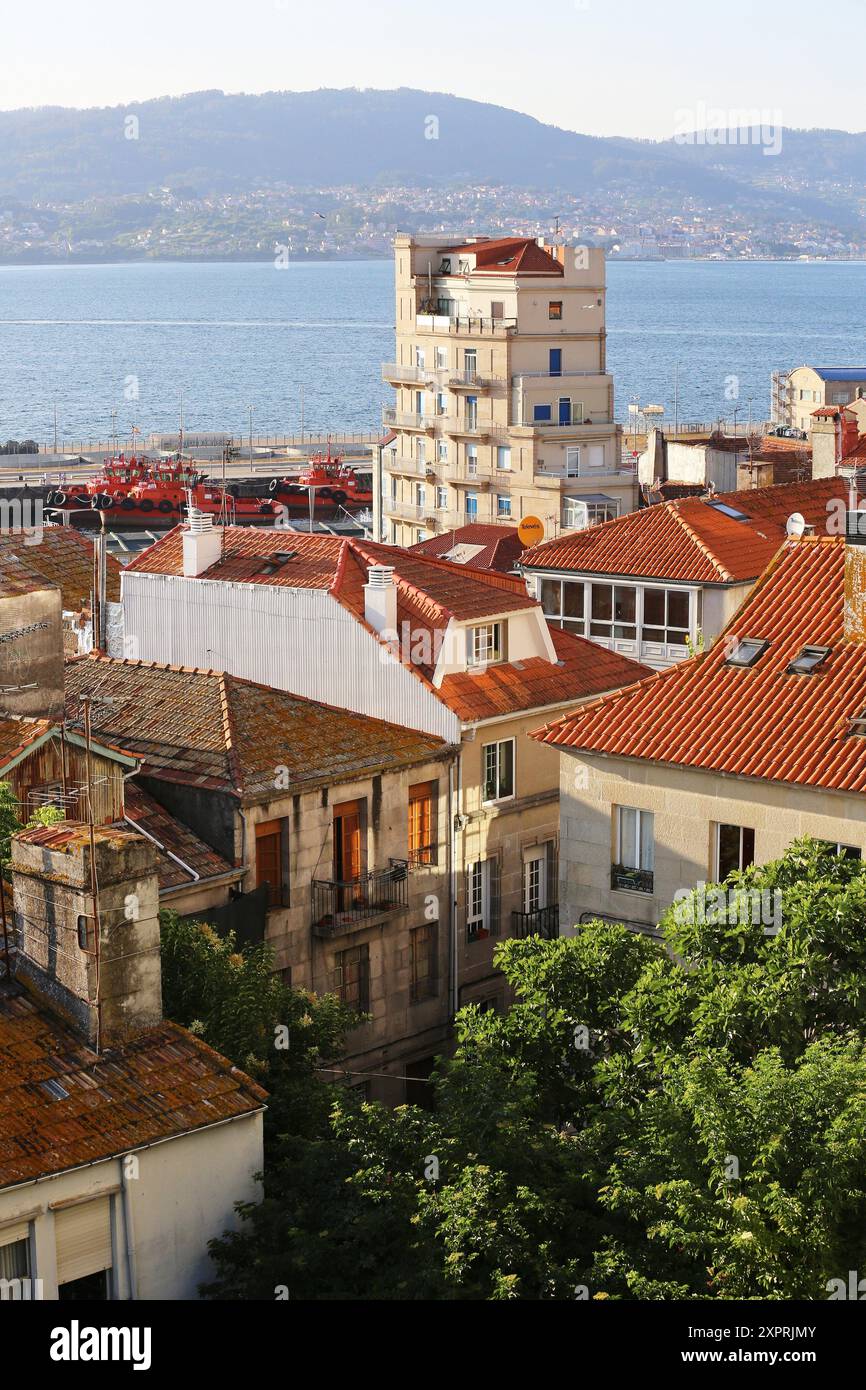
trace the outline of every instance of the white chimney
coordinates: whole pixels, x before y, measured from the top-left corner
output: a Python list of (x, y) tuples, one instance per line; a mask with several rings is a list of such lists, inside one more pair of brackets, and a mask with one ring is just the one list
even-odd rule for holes
[(394, 581), (394, 568), (389, 566), (372, 565), (368, 570), (368, 583), (364, 586), (365, 606), (365, 618), (369, 625), (379, 634), (386, 633), (397, 636), (397, 587)]
[(220, 530), (213, 525), (213, 517), (190, 507), (188, 515), (188, 523), (183, 532), (183, 577), (198, 577), (219, 560), (222, 552), (222, 535)]

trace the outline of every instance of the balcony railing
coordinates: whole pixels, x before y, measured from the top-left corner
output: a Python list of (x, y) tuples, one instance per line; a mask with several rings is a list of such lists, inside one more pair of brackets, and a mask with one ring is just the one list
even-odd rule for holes
[(435, 524), (436, 518), (435, 514), (436, 510), (432, 502), (428, 504), (416, 504), (385, 498), (383, 505), (383, 509), (386, 516), (398, 518), (420, 523)]
[(448, 373), (447, 384), (450, 389), (456, 391), (467, 389), (476, 389), (480, 391), (488, 390), (492, 384), (492, 380), (481, 375), (475, 370), (468, 369), (463, 371), (456, 371)]
[(512, 935), (519, 938), (537, 936), (549, 940), (556, 939), (559, 935), (559, 904), (555, 904), (528, 912), (512, 911)]
[(408, 880), (409, 864), (407, 860), (391, 859), (388, 869), (376, 870), (348, 880), (313, 880), (311, 884), (311, 923), (314, 934), (320, 937), (332, 937), (374, 918), (385, 916), (400, 911), (408, 905)]
[(494, 318), (481, 316), (459, 317), (417, 312), (416, 317), (416, 328), (421, 331), (429, 331), (446, 334), (483, 335), (503, 335), (513, 331), (517, 325), (517, 318)]
[(441, 372), (416, 366), (412, 366), (393, 363), (384, 363), (382, 367), (382, 379), (388, 382), (397, 382), (424, 385), (437, 383)]
[(481, 419), (471, 416), (441, 416), (436, 418), (445, 433), (453, 435), (463, 435), (478, 438), (506, 438), (508, 434), (507, 426), (494, 423), (493, 421)]
[(592, 413), (589, 419), (572, 419), (568, 421), (552, 420), (540, 420), (528, 419), (521, 422), (518, 427), (543, 431), (580, 429), (588, 431), (600, 426), (610, 426), (613, 422), (607, 412)]
[(433, 429), (437, 421), (445, 418), (431, 414), (412, 412), (400, 412), (393, 408), (387, 407), (382, 410), (382, 424), (388, 428), (399, 428), (425, 430)]
[(622, 865), (614, 864), (611, 868), (611, 890), (638, 892), (648, 894), (652, 894), (654, 890), (654, 878), (653, 871), (640, 869), (628, 868)]

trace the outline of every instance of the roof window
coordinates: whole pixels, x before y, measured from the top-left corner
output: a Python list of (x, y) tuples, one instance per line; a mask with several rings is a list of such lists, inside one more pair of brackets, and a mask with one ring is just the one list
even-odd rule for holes
[(707, 504), (717, 511), (733, 519), (740, 521), (746, 521), (750, 520), (748, 515), (727, 504), (716, 501), (712, 501)]
[(788, 673), (810, 675), (826, 660), (832, 650), (828, 647), (818, 646), (805, 646), (800, 653), (789, 665), (787, 669)]
[(747, 639), (734, 639), (731, 644), (729, 653), (725, 659), (725, 664), (742, 668), (748, 668), (753, 667), (769, 646), (769, 641), (765, 639)]

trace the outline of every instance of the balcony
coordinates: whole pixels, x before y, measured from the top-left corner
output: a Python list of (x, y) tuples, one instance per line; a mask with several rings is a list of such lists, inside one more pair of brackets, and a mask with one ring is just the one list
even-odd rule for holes
[(503, 337), (514, 331), (517, 326), (517, 318), (492, 318), (480, 316), (466, 317), (452, 317), (444, 315), (417, 312), (415, 323), (417, 331), (447, 335), (484, 336)]
[(430, 414), (414, 412), (400, 412), (390, 407), (384, 407), (382, 413), (382, 421), (384, 426), (389, 429), (402, 429), (428, 431), (433, 429), (438, 421), (444, 418)]
[(390, 859), (389, 868), (370, 872), (348, 880), (313, 880), (311, 884), (311, 926), (314, 935), (325, 940), (384, 920), (408, 907), (408, 881), (409, 865), (407, 860)]
[(421, 461), (416, 458), (406, 458), (395, 454), (393, 460), (383, 461), (385, 472), (411, 475), (418, 477), (430, 476), (436, 471), (433, 462)]
[(406, 520), (430, 527), (436, 525), (436, 517), (433, 503), (417, 504), (386, 498), (383, 503), (384, 513), (387, 517)]
[(496, 439), (508, 437), (508, 426), (497, 424), (490, 420), (480, 419), (474, 416), (441, 416), (436, 418), (445, 433), (454, 436), (462, 436), (479, 439), (486, 438)]
[(607, 412), (592, 412), (590, 420), (582, 419), (573, 419), (566, 422), (558, 420), (523, 420), (515, 427), (541, 432), (545, 434), (559, 430), (589, 434), (594, 430), (600, 427), (609, 427), (614, 423)]
[(534, 936), (549, 940), (557, 939), (559, 935), (559, 912), (558, 903), (547, 907), (528, 912), (513, 911), (511, 915), (512, 935), (520, 939)]
[(470, 467), (464, 462), (451, 462), (439, 464), (439, 471), (442, 477), (453, 484), (468, 486), (483, 490), (489, 489), (492, 480), (490, 472), (480, 473)]
[(610, 884), (612, 890), (652, 894), (654, 890), (654, 871), (630, 868), (615, 863), (611, 868)]
[(476, 370), (467, 370), (460, 372), (451, 372), (447, 378), (447, 387), (454, 392), (467, 391), (487, 392), (492, 387), (493, 383), (492, 379), (482, 377)]
[(384, 363), (381, 369), (382, 378), (385, 382), (399, 384), (412, 384), (422, 386), (431, 386), (437, 384), (439, 372), (424, 368), (393, 363)]

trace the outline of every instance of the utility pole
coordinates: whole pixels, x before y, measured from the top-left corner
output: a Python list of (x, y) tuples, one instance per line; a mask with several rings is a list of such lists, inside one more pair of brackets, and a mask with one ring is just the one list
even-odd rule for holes
[(91, 697), (85, 697), (82, 701), (86, 749), (86, 777), (88, 820), (90, 851), (90, 887), (93, 909), (96, 974), (96, 1030), (95, 1053), (100, 1054), (101, 1040), (100, 965), (101, 939), (101, 929), (98, 894), (98, 883), (96, 865), (95, 834), (92, 789), (92, 747), (91, 724)]
[(55, 401), (53, 409), (54, 431), (54, 450), (55, 456), (58, 452), (57, 420), (57, 406)]
[(252, 473), (253, 457), (252, 431), (253, 427), (252, 423), (253, 419), (253, 406), (249, 404), (249, 464)]
[(678, 379), (679, 363), (676, 361), (674, 371), (674, 436), (678, 435), (678, 421), (679, 411), (678, 388)]

